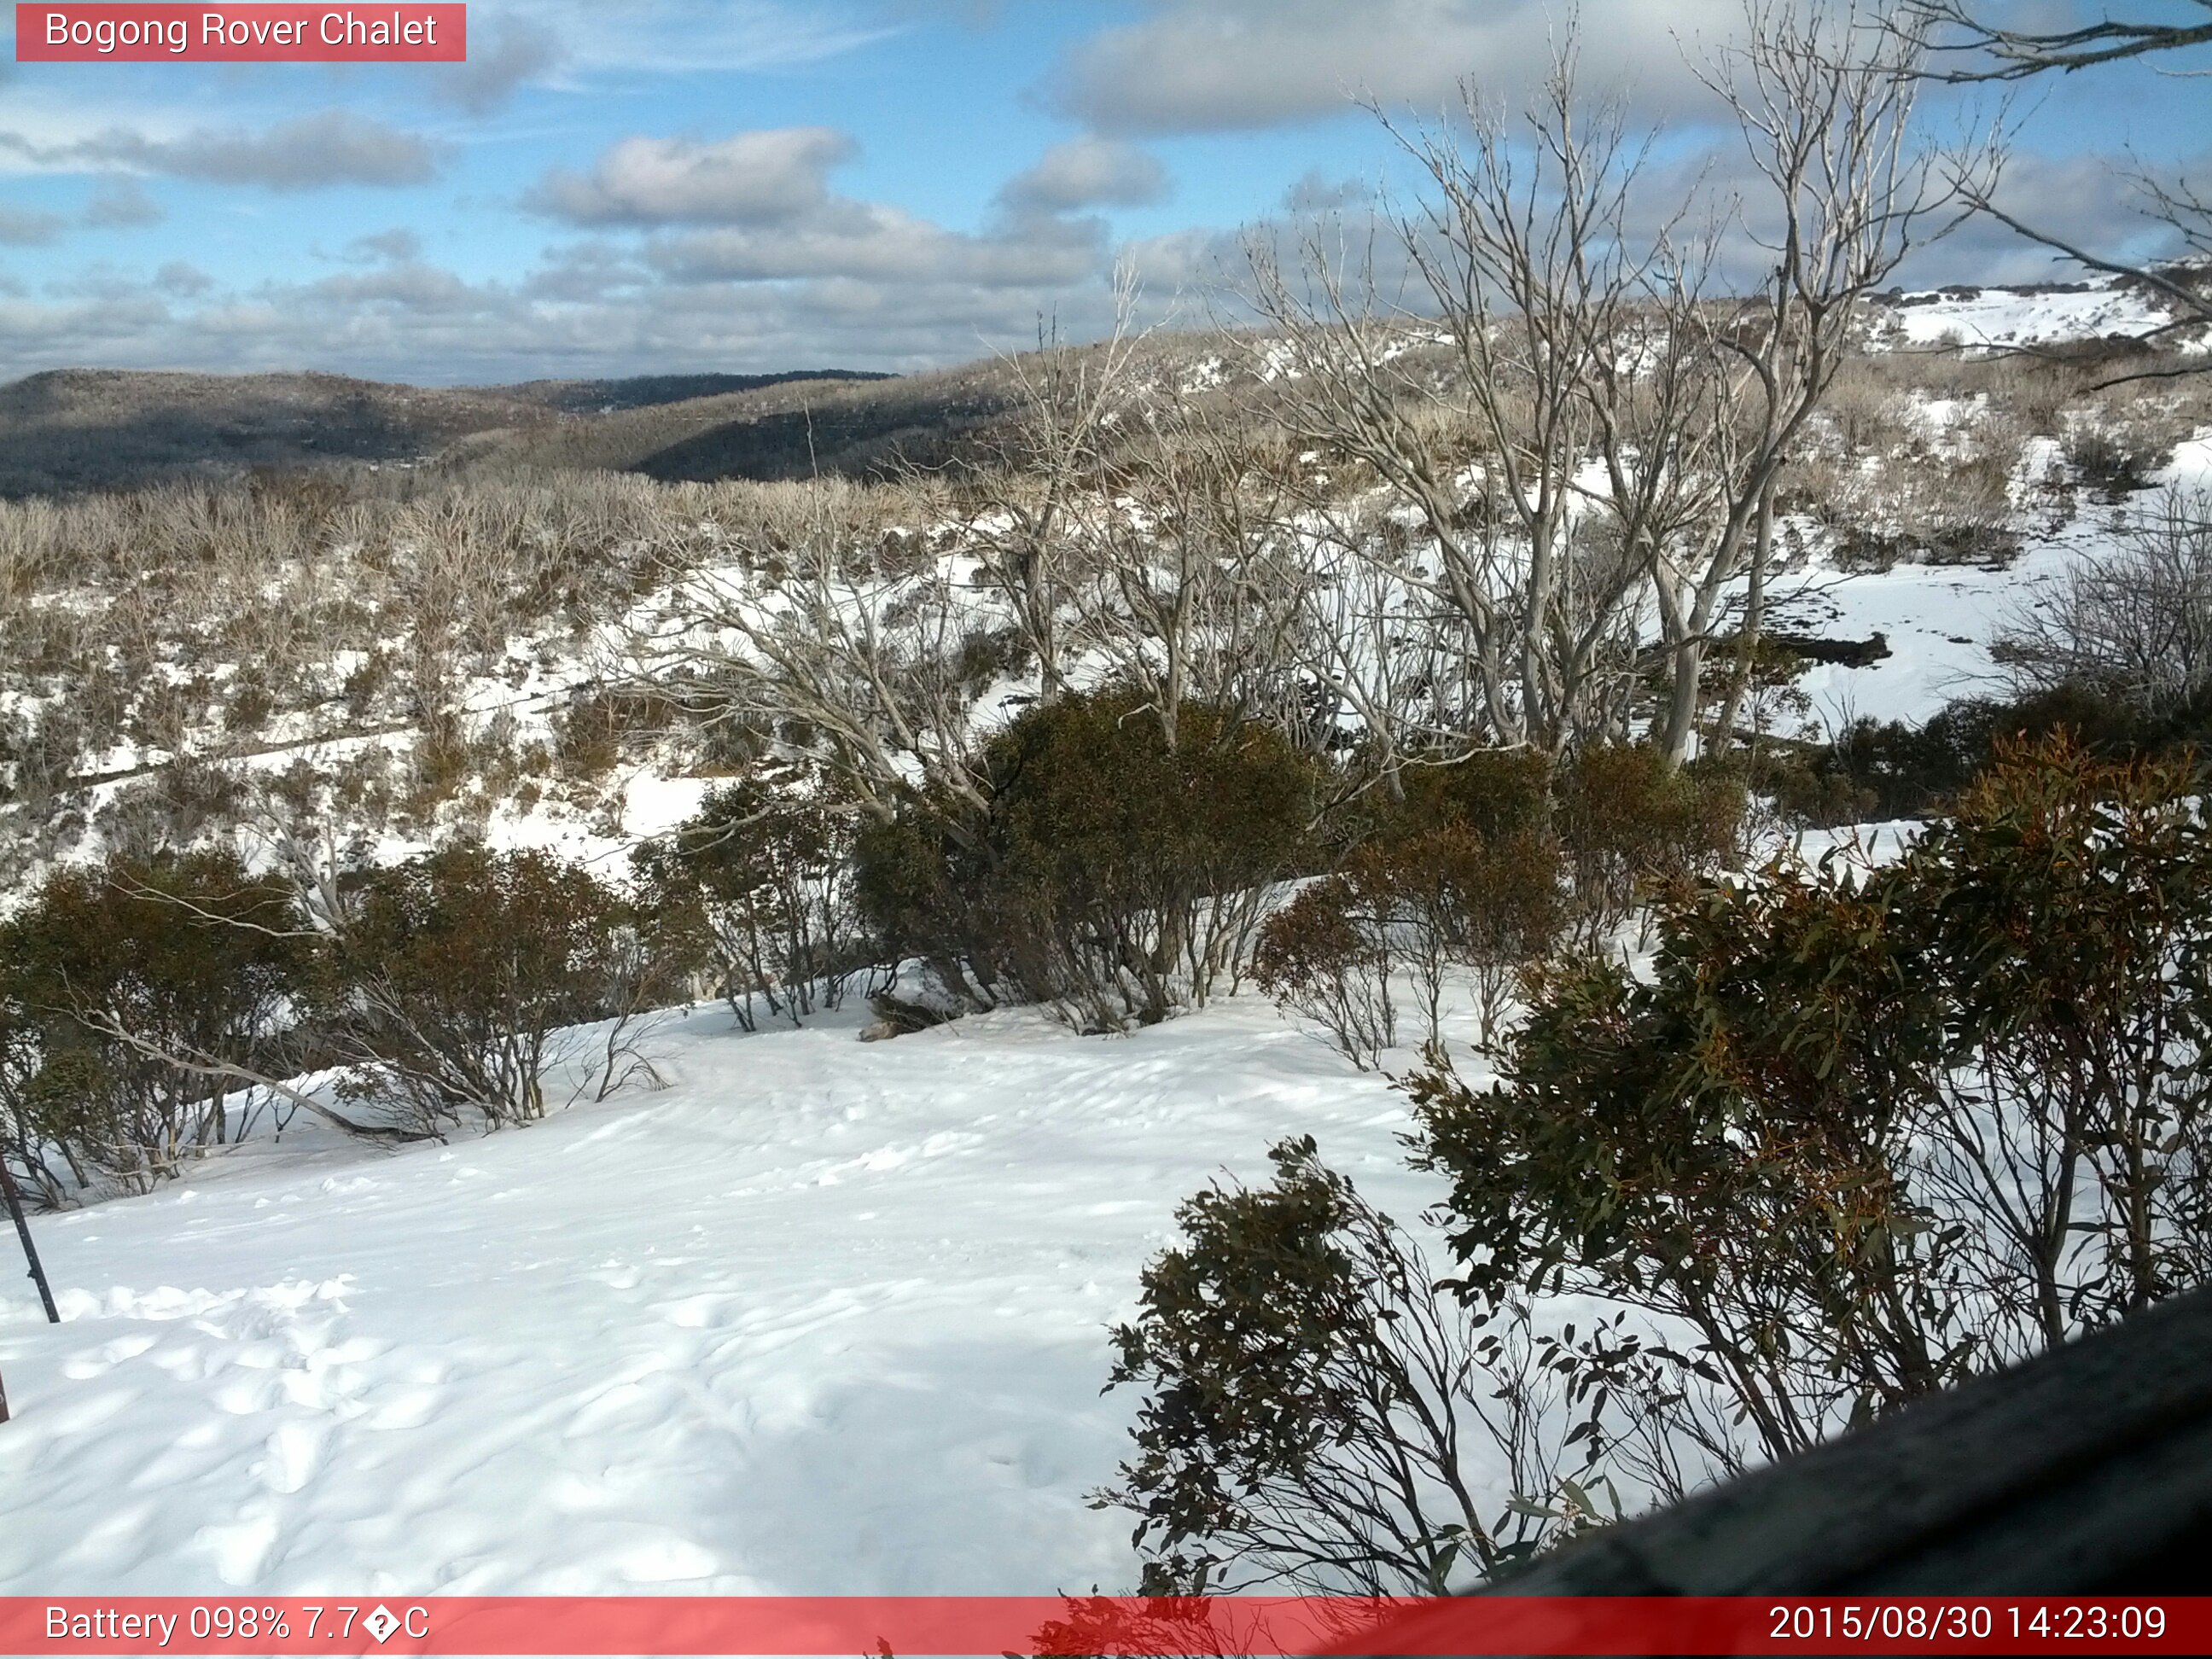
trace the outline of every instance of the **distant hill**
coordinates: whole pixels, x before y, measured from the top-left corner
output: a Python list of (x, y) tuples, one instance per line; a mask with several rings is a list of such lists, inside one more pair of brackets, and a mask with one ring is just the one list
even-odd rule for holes
[(102, 370), (59, 370), (36, 374), (0, 388), (0, 495), (68, 493), (136, 483), (184, 472), (234, 473), (253, 466), (312, 465), (336, 460), (393, 460), (428, 453), (468, 433), (551, 418), (544, 409), (495, 392), (428, 390), (318, 374), (222, 375)]
[(314, 373), (228, 375), (113, 370), (57, 370), (0, 386), (0, 498), (126, 487), (180, 476), (234, 476), (256, 467), (290, 468), (344, 462), (410, 462), (434, 456), (462, 439), (493, 432), (521, 433), (610, 418), (605, 411), (635, 412), (714, 392), (727, 398), (793, 382), (834, 386), (880, 379), (839, 370), (774, 375), (663, 375), (599, 380), (547, 380), (501, 387), (426, 388)]
[(617, 410), (592, 419), (525, 426), (461, 442), (442, 459), (469, 471), (501, 471), (518, 468), (600, 469), (636, 472), (666, 481), (793, 478), (819, 472), (860, 476), (879, 471), (896, 454), (926, 461), (941, 459), (1013, 407), (1015, 385), (1001, 362), (988, 360), (964, 368), (893, 379), (848, 375), (783, 380), (748, 390)]
[(895, 377), (866, 371), (821, 369), (753, 375), (720, 374), (644, 375), (616, 380), (537, 380), (492, 390), (566, 414), (599, 415), (759, 390), (797, 381), (878, 381)]

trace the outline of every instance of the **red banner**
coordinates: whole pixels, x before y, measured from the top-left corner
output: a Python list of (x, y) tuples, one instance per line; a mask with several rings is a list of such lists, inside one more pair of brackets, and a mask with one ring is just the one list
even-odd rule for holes
[(175, 3), (22, 3), (15, 6), (15, 46), (18, 62), (461, 62), (466, 58), (466, 6), (460, 3), (361, 4)]
[(1370, 1655), (2014, 1654), (2058, 1650), (2177, 1654), (2212, 1652), (2212, 1598), (1284, 1598), (638, 1597), (420, 1598), (325, 1595), (307, 1598), (0, 1598), (0, 1652), (9, 1655), (447, 1656), (659, 1655), (923, 1656), (1078, 1655), (1285, 1656), (1337, 1652)]

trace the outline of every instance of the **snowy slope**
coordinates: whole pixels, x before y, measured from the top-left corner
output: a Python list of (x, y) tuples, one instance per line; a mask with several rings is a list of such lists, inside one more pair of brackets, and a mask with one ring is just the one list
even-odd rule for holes
[(1888, 319), (1898, 337), (1911, 346), (1927, 347), (1947, 342), (1972, 347), (2042, 345), (2118, 335), (2139, 337), (2171, 320), (2170, 312), (2149, 301), (2139, 289), (2123, 285), (2110, 276), (2098, 276), (2075, 286), (2030, 288), (1990, 287), (1910, 293), (1893, 302)]
[[(1859, 716), (1919, 724), (1959, 698), (2005, 695), (1988, 644), (2008, 619), (2037, 603), (2041, 589), (2076, 562), (2110, 556), (2130, 516), (2154, 507), (2155, 494), (2114, 504), (2082, 499), (2075, 515), (2059, 528), (2027, 528), (2021, 556), (2003, 568), (1902, 562), (1887, 571), (1839, 571), (1817, 560), (1777, 582), (1772, 625), (1779, 630), (1860, 641), (1881, 633), (1891, 655), (1863, 667), (1814, 664), (1798, 682), (1824, 732)], [(2212, 434), (2182, 443), (2156, 481), (2161, 489), (2212, 491)]]
[(749, 1037), (704, 1009), (662, 1033), (673, 1084), (469, 1143), (379, 1154), (347, 1146), (252, 1152), (154, 1195), (34, 1220), (65, 1317), (49, 1328), (13, 1267), (0, 1275), (0, 1364), (17, 1420), (0, 1429), (0, 1593), (609, 1592), (991, 1593), (1134, 1588), (1128, 1517), (1085, 1505), (1126, 1449), (1127, 1395), (1104, 1397), (1107, 1322), (1131, 1310), (1139, 1266), (1168, 1237), (1173, 1204), (1227, 1166), (1259, 1179), (1272, 1141), (1302, 1129), (1402, 1218), (1438, 1194), (1402, 1167), (1401, 1100), (1251, 999), (1121, 1039), (1079, 1039), (1029, 1012), (978, 1018), (882, 1044), (856, 1042), (857, 1018)]

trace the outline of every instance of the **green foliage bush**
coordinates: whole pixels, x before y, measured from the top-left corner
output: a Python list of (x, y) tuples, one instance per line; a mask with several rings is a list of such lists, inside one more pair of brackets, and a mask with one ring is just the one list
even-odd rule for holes
[(1651, 1397), (1710, 1391), (1704, 1449), (1725, 1462), (1743, 1455), (1714, 1425), (1747, 1423), (1759, 1454), (1779, 1456), (1976, 1370), (2009, 1362), (2206, 1279), (2212, 1255), (2212, 838), (2179, 764), (2107, 763), (2057, 741), (2002, 749), (1996, 764), (1894, 864), (1869, 870), (1770, 868), (1757, 879), (1677, 900), (1662, 912), (1663, 942), (1649, 981), (1613, 963), (1581, 963), (1548, 975), (1495, 1086), (1474, 1091), (1440, 1069), (1415, 1083), (1428, 1163), (1452, 1176), (1456, 1247), (1474, 1292), (1535, 1284), (1612, 1297), (1695, 1329), (1698, 1340)]
[(1464, 969), (1471, 981), (1481, 1044), (1488, 1046), (1500, 1028), (1508, 992), (1520, 970), (1551, 955), (1565, 929), (1568, 911), (1560, 847), (1547, 830), (1530, 826), (1488, 836), (1466, 826), (1436, 830), (1379, 854), (1376, 876), (1388, 889), (1406, 941), (1402, 952), (1424, 992), (1431, 1041), (1439, 1040), (1440, 1001), (1449, 970)]
[(1771, 762), (1759, 780), (1786, 815), (1802, 823), (1821, 827), (1942, 813), (2007, 742), (2048, 740), (2063, 733), (2088, 752), (2106, 759), (2175, 757), (2205, 751), (2212, 740), (2212, 695), (2152, 714), (2087, 685), (2065, 684), (2008, 701), (1967, 699), (1951, 703), (1918, 727), (1895, 721), (1854, 720), (1832, 740), (1804, 754)]
[[(464, 845), (363, 874), (349, 892), (345, 921), (323, 950), (313, 1015), (337, 1059), (354, 1068), (353, 1094), (398, 1104), (427, 1128), (457, 1121), (465, 1107), (495, 1125), (527, 1121), (544, 1115), (546, 1075), (566, 1054), (557, 1036), (563, 1029), (633, 1012), (653, 1000), (631, 981), (641, 969), (631, 944), (640, 926), (652, 925), (620, 893), (587, 872), (536, 851), (500, 853)], [(675, 964), (648, 952), (642, 971), (656, 976)]]
[(1336, 1047), (1362, 1069), (1379, 1063), (1380, 1053), (1395, 1042), (1396, 1014), (1390, 983), (1395, 972), (1409, 973), (1422, 1001), (1431, 1042), (1440, 1039), (1443, 1000), (1453, 973), (1464, 970), (1471, 982), (1482, 1043), (1498, 1030), (1514, 975), (1552, 951), (1565, 926), (1566, 909), (1560, 848), (1546, 830), (1524, 826), (1487, 836), (1463, 822), (1441, 825), (1369, 845), (1352, 855), (1340, 872), (1305, 888), (1263, 926), (1254, 959), (1255, 981), (1270, 996), (1329, 1033)]
[[(1571, 1379), (1568, 1347), (1533, 1335), (1522, 1309), (1480, 1310), (1441, 1294), (1419, 1244), (1322, 1161), (1310, 1136), (1274, 1148), (1275, 1179), (1263, 1189), (1214, 1187), (1178, 1209), (1184, 1240), (1144, 1270), (1138, 1318), (1116, 1328), (1112, 1385), (1141, 1386), (1133, 1456), (1100, 1501), (1137, 1514), (1136, 1543), (1149, 1555), (1143, 1594), (1188, 1595), (1287, 1583), (1310, 1594), (1444, 1594), (1459, 1564), (1492, 1572), (1597, 1522), (1588, 1485), (1592, 1434), (1568, 1425), (1597, 1403)], [(1466, 1444), (1479, 1431), (1507, 1450), (1508, 1497), (1491, 1498), (1470, 1481)]]
[(1362, 1071), (1379, 1064), (1381, 1054), (1396, 1042), (1396, 1012), (1389, 986), (1395, 963), (1387, 896), (1346, 876), (1336, 876), (1310, 884), (1268, 919), (1259, 935), (1251, 968), (1258, 988), (1287, 1009), (1322, 1027), (1340, 1051)]
[[(1975, 1375), (2007, 1365), (2212, 1279), (2212, 833), (2187, 759), (2112, 761), (2063, 738), (1999, 744), (1993, 762), (1893, 864), (1843, 856), (1661, 894), (1656, 957), (1642, 973), (1612, 955), (1554, 963), (1531, 974), (1528, 1017), (1497, 1050), (1494, 1082), (1470, 1084), (1438, 1049), (1407, 1085), (1419, 1123), (1414, 1161), (1451, 1183), (1437, 1212), (1458, 1267), (1425, 1304), (1431, 1278), (1306, 1145), (1278, 1149), (1272, 1188), (1202, 1193), (1181, 1212), (1187, 1240), (1152, 1263), (1114, 1377), (1148, 1391), (1115, 1502), (1134, 1510), (1160, 1588), (1428, 1586), (1446, 1542), (1476, 1552), (1487, 1569), (1511, 1557), (1451, 1478), (1499, 1468), (1536, 1546), (1619, 1512), (1802, 1449)], [(1528, 1296), (1569, 1297), (1577, 1322), (1556, 1330), (1529, 1323)], [(1556, 1442), (1531, 1442), (1531, 1420), (1553, 1425)]]
[(1589, 943), (1597, 945), (1628, 918), (1638, 901), (1673, 884), (1709, 873), (1731, 860), (1739, 848), (1747, 801), (1743, 781), (1734, 773), (1720, 766), (1670, 766), (1661, 752), (1644, 744), (1585, 746), (1571, 758), (1559, 781), (1555, 823), (1572, 872), (1573, 892)]
[(699, 812), (665, 840), (641, 848), (635, 860), (644, 889), (673, 914), (682, 914), (696, 927), (720, 995), (744, 1030), (757, 1030), (757, 1008), (764, 1006), (769, 1018), (798, 1024), (817, 1009), (840, 1007), (850, 978), (881, 955), (861, 926), (854, 888), (857, 808), (808, 768), (769, 767), (709, 791)]
[[(471, 1110), (493, 1127), (542, 1116), (548, 1075), (569, 1064), (576, 1092), (605, 1094), (639, 1071), (652, 1074), (637, 1042), (653, 1010), (681, 999), (704, 952), (694, 912), (647, 895), (632, 900), (585, 871), (535, 852), (501, 854), (463, 846), (347, 878), (315, 920), (283, 876), (251, 873), (228, 852), (111, 859), (102, 866), (60, 870), (0, 930), (0, 1157), (50, 1206), (103, 1187), (146, 1190), (206, 1150), (244, 1138), (265, 1110), (282, 1126), (303, 1108), (346, 1131), (398, 1140), (434, 1136)], [(283, 1080), (324, 1068), (341, 1072), (337, 1097), (379, 1108), (356, 1119)], [(572, 1026), (605, 1021), (594, 1056)]]
[(896, 819), (860, 836), (858, 889), (867, 917), (891, 948), (928, 958), (948, 984), (986, 997), (1007, 994), (1049, 1001), (1079, 1030), (1100, 1030), (1159, 1020), (1186, 999), (1204, 1002), (1217, 981), (1242, 968), (1267, 886), (1295, 872), (1306, 849), (1316, 782), (1315, 766), (1273, 729), (1185, 703), (1171, 748), (1152, 714), (1134, 696), (1112, 692), (1066, 696), (1025, 712), (986, 748), (987, 799), (981, 805), (939, 792), (912, 794)]
[(1398, 773), (1399, 792), (1395, 798), (1385, 793), (1375, 816), (1374, 837), (1388, 843), (1445, 829), (1468, 830), (1487, 842), (1498, 842), (1522, 834), (1544, 835), (1553, 827), (1553, 762), (1534, 748), (1476, 750), (1448, 764), (1407, 766)]
[(251, 1125), (234, 1116), (235, 1080), (185, 1068), (164, 1057), (252, 1059), (268, 1052), (307, 961), (296, 905), (284, 884), (250, 875), (231, 854), (206, 852), (57, 871), (0, 933), (0, 1148), (31, 1185), (57, 1198), (37, 1146), (54, 1148), (81, 1190), (104, 1177), (139, 1191), (175, 1174), (184, 1158), (243, 1134)]

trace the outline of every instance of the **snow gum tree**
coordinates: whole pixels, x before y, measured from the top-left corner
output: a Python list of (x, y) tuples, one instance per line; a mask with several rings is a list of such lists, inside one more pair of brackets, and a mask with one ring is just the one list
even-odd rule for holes
[[(1516, 118), (1468, 82), (1451, 123), (1393, 130), (1413, 166), (1416, 186), (1405, 205), (1383, 202), (1366, 237), (1326, 227), (1306, 233), (1287, 260), (1272, 235), (1252, 239), (1249, 301), (1263, 323), (1253, 347), (1285, 426), (1326, 459), (1378, 486), (1401, 515), (1400, 538), (1352, 514), (1335, 516), (1349, 556), (1385, 567), (1464, 694), (1458, 724), (1477, 740), (1557, 751), (1620, 731), (1642, 672), (1637, 649), (1647, 617), (1656, 624), (1665, 675), (1653, 732), (1671, 763), (1690, 753), (1705, 702), (1707, 660), (1726, 613), (1741, 603), (1737, 662), (1723, 691), (1723, 736), (1731, 730), (1764, 617), (1778, 481), (1849, 354), (1863, 301), (1919, 243), (1947, 228), (1963, 185), (1943, 182), (1916, 124), (1916, 44), (1855, 7), (1788, 9), (1753, 0), (1745, 46), (1700, 69), (1741, 129), (1753, 183), (1741, 200), (1668, 182), (1615, 106), (1580, 90), (1571, 36), (1538, 98)], [(1721, 280), (1748, 246), (1759, 275), (1742, 293)], [(1393, 722), (1415, 740), (1433, 711), (1402, 711)], [(1400, 545), (1406, 520), (1419, 524), (1419, 547)]]

